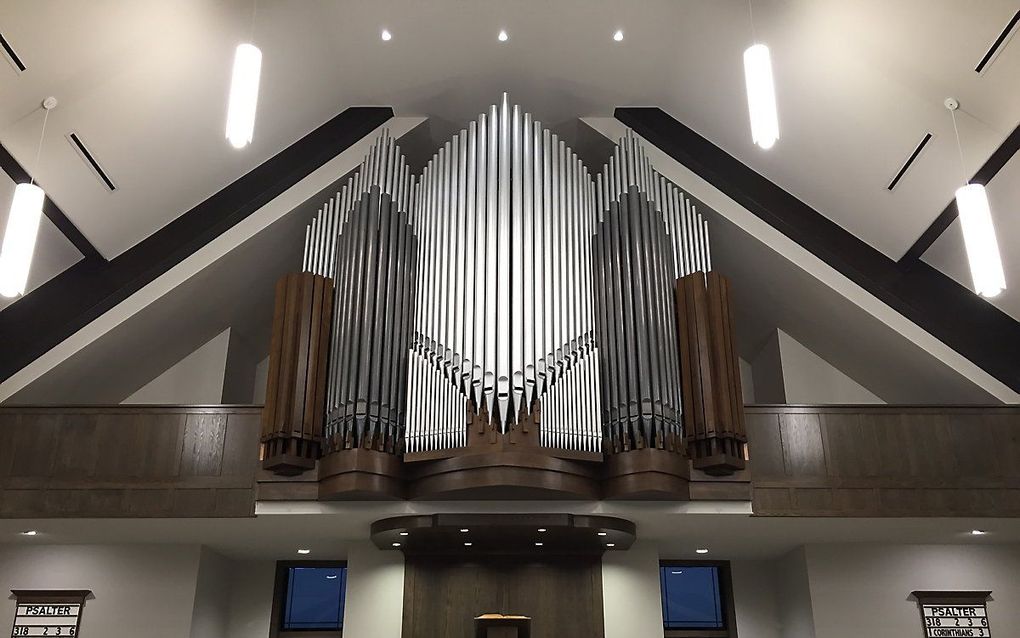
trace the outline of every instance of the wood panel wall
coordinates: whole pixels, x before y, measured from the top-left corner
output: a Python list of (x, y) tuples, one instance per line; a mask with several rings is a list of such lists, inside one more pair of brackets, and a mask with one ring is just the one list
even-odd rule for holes
[(602, 638), (604, 634), (601, 564), (598, 559), (531, 561), (525, 559), (472, 562), (463, 560), (409, 558), (405, 566), (404, 609), (402, 638), (474, 638), (474, 617), (486, 613), (520, 614), (532, 617), (532, 638)]
[(758, 516), (1020, 516), (1020, 406), (954, 407), (850, 406), (747, 406), (746, 415), (752, 471), (753, 509)]
[(114, 406), (110, 407), (0, 407), (0, 518), (89, 517), (244, 517), (254, 515), (255, 479), (258, 463), (260, 407), (200, 407)]

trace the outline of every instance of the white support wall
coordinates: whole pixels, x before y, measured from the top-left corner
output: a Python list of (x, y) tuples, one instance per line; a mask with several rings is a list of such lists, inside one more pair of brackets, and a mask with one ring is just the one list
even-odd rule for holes
[(228, 328), (189, 354), (140, 388), (121, 402), (123, 404), (154, 404), (177, 405), (218, 404), (222, 401), (227, 358), (231, 332)]
[(629, 550), (624, 552), (610, 551), (604, 554), (602, 564), (603, 590), (603, 608), (605, 627), (605, 638), (631, 638), (661, 636), (663, 631), (659, 571), (659, 554), (654, 546), (645, 546), (638, 542)]
[[(102, 638), (180, 638), (191, 636), (197, 581), (201, 551), (197, 545), (178, 546), (129, 545), (119, 546), (79, 545), (41, 545), (25, 546), (1, 545), (0, 550), (0, 587), (7, 589), (85, 589), (93, 591), (93, 597), (86, 600), (80, 627), (82, 636)], [(13, 625), (15, 609), (13, 600), (0, 605), (0, 626), (4, 632)]]
[[(883, 399), (805, 346), (782, 330), (776, 329), (761, 347), (748, 366), (751, 372), (755, 402), (762, 403), (816, 404), (885, 404)], [(741, 371), (744, 372), (744, 364), (741, 360)]]
[(354, 544), (348, 552), (348, 580), (344, 620), (344, 638), (400, 638), (402, 626), (404, 571), (403, 553), (394, 551), (381, 551), (368, 541)]

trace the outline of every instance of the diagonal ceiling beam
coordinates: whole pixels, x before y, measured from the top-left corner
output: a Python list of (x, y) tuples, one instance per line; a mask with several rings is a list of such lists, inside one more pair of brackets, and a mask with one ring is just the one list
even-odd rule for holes
[(725, 152), (657, 107), (627, 107), (616, 109), (616, 118), (752, 213), (797, 243), (833, 268), (1016, 392), (1020, 392), (1020, 372), (1015, 353), (1020, 352), (1020, 324), (963, 286), (923, 262), (904, 268), (820, 213)]
[(5, 381), (21, 369), (227, 231), (394, 116), (390, 107), (355, 107), (349, 108), (198, 205), (111, 261), (83, 260), (0, 312), (0, 333), (5, 351), (0, 360), (0, 381)]
[[(107, 261), (90, 241), (85, 237), (77, 227), (47, 195), (44, 200), (43, 213), (60, 231), (82, 255), (86, 261), (101, 262)], [(21, 164), (14, 158), (6, 148), (0, 145), (0, 167), (11, 179), (15, 184), (29, 182), (31, 177)]]

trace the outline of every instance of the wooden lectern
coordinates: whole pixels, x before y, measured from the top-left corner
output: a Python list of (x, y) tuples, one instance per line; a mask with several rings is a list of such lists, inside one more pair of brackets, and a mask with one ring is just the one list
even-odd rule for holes
[(485, 614), (475, 618), (475, 638), (530, 638), (530, 618), (525, 616), (494, 614)]

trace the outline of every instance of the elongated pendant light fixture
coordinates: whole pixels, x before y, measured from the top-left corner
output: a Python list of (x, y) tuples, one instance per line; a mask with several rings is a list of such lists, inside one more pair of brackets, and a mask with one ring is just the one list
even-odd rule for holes
[(38, 232), (45, 196), (44, 190), (34, 183), (34, 175), (38, 173), (42, 147), (49, 111), (57, 105), (57, 100), (50, 96), (42, 104), (45, 114), (35, 164), (30, 182), (16, 185), (2, 245), (0, 249), (0, 295), (10, 298), (16, 297), (24, 294), (36, 244)]
[(744, 68), (752, 139), (761, 149), (769, 150), (779, 138), (779, 130), (775, 91), (770, 52), (768, 46), (758, 42), (755, 34), (751, 1), (749, 0), (748, 5), (750, 16), (753, 43), (744, 53)]
[[(999, 295), (1006, 287), (1004, 274), (992, 217), (985, 187), (981, 184), (967, 183), (956, 190), (955, 195), (966, 250), (975, 290), (979, 295), (990, 298)], [(945, 105), (951, 114), (962, 168), (966, 179), (966, 169), (955, 114), (960, 102), (953, 98), (946, 98)]]
[[(226, 138), (234, 148), (240, 149), (252, 142), (258, 98), (262, 57), (260, 49), (250, 42), (237, 45), (234, 60), (226, 124)], [(253, 32), (256, 7), (253, 6), (252, 27)]]

